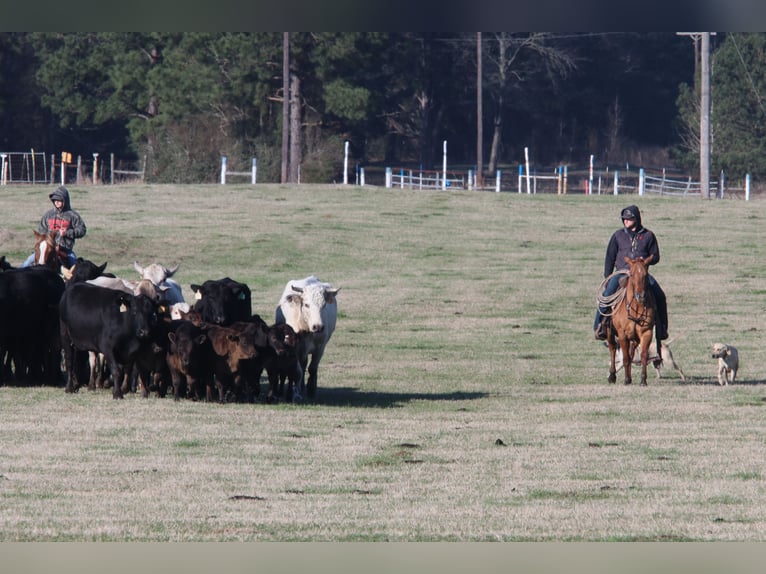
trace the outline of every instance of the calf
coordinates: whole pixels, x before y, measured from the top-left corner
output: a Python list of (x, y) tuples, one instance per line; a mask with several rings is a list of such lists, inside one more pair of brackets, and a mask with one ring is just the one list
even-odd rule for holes
[(80, 384), (74, 361), (75, 350), (103, 352), (113, 378), (113, 398), (118, 399), (123, 397), (122, 383), (125, 373), (132, 365), (141, 345), (149, 339), (157, 324), (157, 307), (152, 300), (144, 296), (136, 296), (112, 289), (91, 285), (86, 282), (72, 285), (64, 291), (59, 304), (60, 331), (67, 372), (66, 392), (78, 392)]
[(253, 357), (240, 360), (238, 368), (240, 379), (240, 384), (237, 388), (237, 401), (252, 402), (260, 395), (260, 380), (261, 374), (270, 355), (268, 336), (269, 327), (259, 315), (253, 314), (248, 321), (239, 321), (232, 324), (231, 328), (240, 329), (244, 335), (250, 339), (255, 347), (257, 353)]
[(182, 319), (167, 335), (170, 343), (166, 359), (170, 373), (173, 386), (174, 398), (177, 402), (183, 395), (196, 400), (201, 398), (201, 388), (208, 385), (208, 379), (212, 377), (212, 359), (206, 333), (197, 325)]
[[(240, 362), (255, 357), (257, 353), (253, 338), (242, 328), (215, 326), (210, 326), (207, 330), (210, 345), (213, 351), (213, 364), (214, 380), (218, 395), (218, 402), (226, 402), (227, 394), (231, 391), (237, 392), (241, 390), (243, 385), (240, 369)], [(206, 397), (209, 402), (213, 399), (213, 390), (212, 385), (208, 383)]]
[[(290, 325), (277, 323), (268, 328), (268, 338), (270, 353), (266, 366), (269, 382), (269, 389), (268, 398), (270, 402), (283, 395), (286, 401), (291, 401), (293, 397), (295, 386), (300, 380), (301, 372), (297, 354), (298, 344), (298, 336)], [(285, 381), (287, 381), (287, 386), (285, 389)]]

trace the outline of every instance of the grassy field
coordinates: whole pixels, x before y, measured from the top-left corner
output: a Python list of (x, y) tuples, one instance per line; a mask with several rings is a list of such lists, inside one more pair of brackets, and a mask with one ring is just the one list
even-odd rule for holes
[[(336, 186), (120, 186), (70, 187), (72, 202), (89, 227), (75, 251), (119, 275), (133, 278), (133, 261), (181, 266), (175, 277), (192, 300), (189, 284), (229, 276), (252, 287), (253, 310), (270, 321), (285, 281), (314, 274), (340, 288), (338, 326), (320, 368), (317, 402), (303, 405), (211, 404), (134, 396), (115, 402), (109, 390), (67, 396), (61, 388), (0, 387), (0, 541), (760, 541), (766, 539), (766, 351), (762, 345), (766, 288), (765, 201), (601, 196), (541, 196), (480, 192), (424, 192)], [(593, 313), (607, 239), (619, 225), (620, 208), (633, 202), (641, 207), (646, 225), (658, 234), (663, 260), (652, 270), (669, 297), (671, 349), (690, 381), (667, 369), (659, 382), (651, 371), (648, 387), (607, 384), (608, 352), (592, 335)], [(0, 253), (18, 265), (33, 247), (32, 230), (48, 203), (46, 187), (0, 187)], [(742, 366), (737, 385), (719, 388), (709, 347), (717, 340), (738, 346)]]

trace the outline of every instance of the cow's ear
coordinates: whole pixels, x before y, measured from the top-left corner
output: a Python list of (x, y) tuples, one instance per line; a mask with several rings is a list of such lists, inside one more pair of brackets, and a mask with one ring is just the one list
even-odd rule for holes
[(200, 300), (202, 297), (201, 286), (198, 284), (191, 284), (190, 286), (192, 290), (195, 294), (195, 300)]
[(143, 267), (136, 261), (134, 261), (134, 265), (133, 263), (134, 268), (140, 276), (143, 276)]
[(325, 299), (326, 303), (330, 303), (331, 304), (336, 302), (336, 296), (340, 289), (341, 288), (336, 288), (338, 289), (329, 290), (325, 290)]
[(109, 262), (104, 262), (103, 265), (99, 266), (98, 269), (98, 270), (100, 274), (104, 272), (107, 266), (107, 263)]

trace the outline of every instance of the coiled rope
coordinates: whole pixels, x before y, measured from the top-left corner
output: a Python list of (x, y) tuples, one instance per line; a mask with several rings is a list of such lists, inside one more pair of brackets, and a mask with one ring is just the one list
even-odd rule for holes
[(607, 311), (602, 313), (603, 316), (612, 316), (616, 307), (624, 300), (626, 292), (626, 287), (620, 287), (612, 295), (604, 296), (603, 292), (608, 282), (616, 275), (629, 275), (629, 269), (624, 269), (616, 271), (604, 279), (597, 290), (596, 296), (597, 304), (600, 309), (607, 309)]

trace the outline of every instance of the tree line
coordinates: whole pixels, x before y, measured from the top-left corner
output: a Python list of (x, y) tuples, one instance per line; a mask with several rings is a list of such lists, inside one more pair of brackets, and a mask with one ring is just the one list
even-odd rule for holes
[[(527, 146), (538, 165), (585, 164), (592, 153), (601, 164), (697, 167), (699, 143), (693, 126), (698, 125), (694, 52), (688, 38), (671, 33), (289, 33), (289, 65), (285, 69), (283, 33), (4, 33), (0, 34), (0, 150), (90, 153), (113, 153), (124, 158), (148, 158), (148, 181), (181, 183), (216, 181), (222, 154), (233, 164), (248, 165), (251, 157), (258, 158), (259, 181), (280, 181), (285, 110), (289, 110), (290, 152), (305, 182), (339, 179), (343, 142), (348, 141), (353, 159), (361, 165), (419, 166), (429, 170), (441, 162), (442, 140), (449, 140), (450, 162), (475, 167), (478, 129), (477, 70), (481, 68), (483, 170), (491, 175), (498, 166), (519, 164)], [(712, 168), (756, 174), (766, 171), (764, 153), (766, 71), (764, 34), (717, 34), (713, 54)]]

